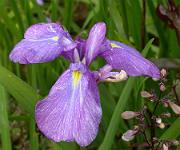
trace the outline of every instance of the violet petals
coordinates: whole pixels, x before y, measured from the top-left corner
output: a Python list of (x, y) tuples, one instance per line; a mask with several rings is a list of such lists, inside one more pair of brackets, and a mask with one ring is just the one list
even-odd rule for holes
[(86, 42), (86, 49), (85, 47), (86, 53), (85, 51), (86, 64), (89, 65), (92, 61), (98, 54), (102, 43), (105, 38), (106, 31), (106, 27), (105, 23), (98, 23), (96, 24), (91, 28), (88, 38)]
[(113, 69), (120, 70), (124, 70), (128, 75), (133, 76), (148, 76), (154, 78), (160, 78), (160, 72), (158, 68), (151, 62), (143, 57), (137, 50), (119, 42), (118, 42), (107, 40), (105, 44), (103, 45), (101, 49), (102, 51), (100, 55), (107, 61), (107, 63), (113, 67)]
[(56, 142), (63, 141), (75, 141), (82, 146), (86, 146), (90, 144), (95, 138), (97, 134), (99, 125), (101, 118), (102, 112), (100, 104), (100, 100), (97, 86), (96, 82), (89, 71), (84, 71), (83, 67), (81, 72), (81, 70), (74, 70), (73, 68), (67, 70), (58, 80), (52, 88), (48, 96), (43, 100), (39, 102), (36, 106), (36, 120), (38, 127), (44, 135)]
[(59, 24), (51, 23), (46, 23), (48, 24), (41, 23), (43, 24), (39, 24), (33, 25), (25, 31), (24, 39), (22, 40), (15, 46), (10, 55), (10, 59), (14, 62), (17, 62), (23, 64), (36, 63), (40, 63), (49, 61), (53, 60), (60, 55), (62, 51), (67, 51), (72, 49), (77, 46), (76, 45), (72, 40), (69, 34), (63, 30), (63, 29)]

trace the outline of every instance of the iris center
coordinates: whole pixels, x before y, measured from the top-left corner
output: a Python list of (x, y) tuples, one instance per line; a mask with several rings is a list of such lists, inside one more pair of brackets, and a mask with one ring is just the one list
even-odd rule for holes
[(109, 45), (113, 48), (120, 48), (120, 46), (116, 45), (118, 44), (112, 43)]

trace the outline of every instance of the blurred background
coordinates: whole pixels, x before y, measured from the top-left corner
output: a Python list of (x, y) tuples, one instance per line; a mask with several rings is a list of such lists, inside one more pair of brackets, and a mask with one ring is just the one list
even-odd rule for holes
[[(179, 81), (180, 77), (179, 71), (180, 67), (180, 0), (84, 0), (4, 0), (0, 0), (0, 137), (1, 135), (0, 145), (2, 150), (80, 150), (94, 150), (98, 149), (103, 150), (112, 150), (149, 149), (134, 143), (144, 143), (144, 135), (138, 135), (132, 142), (126, 142), (121, 139), (122, 134), (138, 123), (133, 119), (128, 121), (122, 119), (120, 114), (126, 110), (139, 111), (146, 105), (151, 111), (155, 105), (141, 97), (141, 91), (146, 90), (151, 90), (161, 97), (175, 91), (175, 94), (171, 97), (180, 105), (180, 85)], [(116, 40), (136, 48), (138, 51), (142, 52), (144, 56), (152, 61), (161, 68), (166, 68), (168, 72), (166, 87), (166, 91), (161, 94), (159, 87), (159, 82), (143, 77), (130, 78), (126, 81), (119, 83), (100, 83), (99, 88), (103, 112), (103, 116), (98, 135), (94, 142), (86, 148), (80, 148), (75, 142), (67, 143), (65, 142), (55, 143), (49, 140), (39, 133), (34, 120), (34, 107), (37, 101), (48, 94), (48, 92), (62, 72), (68, 68), (69, 63), (61, 57), (51, 62), (39, 64), (25, 65), (14, 64), (9, 60), (8, 55), (15, 45), (21, 40), (26, 29), (33, 24), (43, 22), (56, 22), (60, 23), (67, 29), (74, 39), (78, 36), (86, 38), (92, 25), (100, 21), (106, 22), (107, 28), (107, 37), (112, 40)], [(164, 119), (165, 126), (162, 130), (158, 128), (153, 130), (156, 134), (158, 138), (162, 137), (166, 139), (171, 138), (178, 140), (180, 133), (179, 127), (180, 123), (178, 116)], [(91, 70), (96, 70), (106, 63), (99, 57), (91, 66)], [(166, 108), (160, 105), (156, 112), (172, 112), (171, 108)], [(147, 135), (148, 137), (152, 130), (148, 130)]]

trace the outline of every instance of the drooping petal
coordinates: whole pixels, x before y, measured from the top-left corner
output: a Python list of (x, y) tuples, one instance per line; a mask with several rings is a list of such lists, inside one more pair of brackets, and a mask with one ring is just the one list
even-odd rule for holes
[(105, 37), (106, 31), (106, 27), (105, 23), (101, 22), (96, 24), (95, 24), (90, 31), (88, 38), (86, 42), (85, 55), (86, 60), (86, 64), (89, 65), (94, 58), (98, 55), (100, 48), (101, 45)]
[(45, 62), (50, 61), (54, 59), (59, 56), (62, 52), (63, 51), (67, 51), (72, 49), (77, 46), (76, 45), (71, 38), (69, 34), (65, 31), (63, 29), (59, 24), (53, 23), (40, 23), (42, 24), (37, 24), (33, 25), (29, 28), (27, 30), (24, 35), (24, 39), (19, 42), (14, 48), (10, 54), (10, 58), (13, 62), (17, 62), (22, 64), (37, 63)]
[(95, 138), (97, 134), (102, 112), (100, 104), (99, 95), (96, 82), (93, 77), (91, 73), (85, 67), (80, 64), (72, 64), (70, 68), (64, 73), (62, 75), (55, 84), (52, 88), (48, 96), (43, 100), (39, 102), (36, 106), (36, 113), (35, 111), (37, 125), (41, 132), (50, 139), (56, 142), (63, 141), (75, 141), (82, 146), (86, 146), (90, 144)]
[(109, 64), (115, 69), (120, 70), (124, 70), (128, 75), (133, 76), (139, 76), (143, 75), (145, 76), (149, 76), (153, 78), (160, 78), (160, 72), (158, 68), (151, 62), (143, 57), (137, 50), (119, 42), (107, 40), (104, 44), (101, 49), (102, 50), (101, 54), (98, 54), (103, 57), (104, 57), (108, 64)]

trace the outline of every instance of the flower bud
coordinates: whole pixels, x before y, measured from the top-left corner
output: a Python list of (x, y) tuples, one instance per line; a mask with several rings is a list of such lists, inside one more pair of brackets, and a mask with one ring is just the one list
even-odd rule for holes
[(162, 68), (164, 69), (161, 69), (161, 76), (164, 77), (168, 74), (167, 73), (166, 69)]
[(167, 144), (163, 144), (163, 150), (168, 150), (168, 145)]
[(160, 89), (163, 93), (166, 89), (166, 88), (164, 84), (160, 84)]
[(172, 142), (172, 144), (176, 146), (179, 145), (179, 141), (175, 140), (170, 141)]
[(146, 91), (141, 91), (141, 96), (144, 98), (152, 98), (153, 96), (154, 95)]
[(126, 141), (130, 141), (133, 140), (133, 139), (135, 135), (138, 131), (136, 130), (129, 130), (122, 135), (122, 140)]
[(158, 126), (160, 127), (158, 128), (164, 129), (165, 127), (165, 125), (162, 121)]
[(126, 111), (122, 113), (121, 116), (123, 119), (130, 119), (135, 117), (139, 115), (139, 113), (131, 111)]
[(156, 123), (161, 124), (162, 123), (162, 119), (160, 118), (156, 118)]
[(171, 113), (164, 113), (160, 115), (165, 118), (166, 116), (167, 118), (171, 117)]
[(170, 101), (168, 101), (168, 103), (171, 108), (174, 112), (175, 113), (180, 115), (180, 106), (179, 106), (176, 104)]
[(167, 109), (168, 105), (167, 103), (163, 103), (164, 107), (166, 107)]

